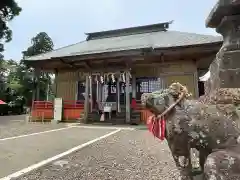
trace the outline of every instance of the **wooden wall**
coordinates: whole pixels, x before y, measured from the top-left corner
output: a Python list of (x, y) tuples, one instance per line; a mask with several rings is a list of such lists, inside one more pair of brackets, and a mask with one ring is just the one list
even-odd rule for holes
[[(197, 97), (198, 92), (197, 81), (197, 69), (196, 64), (192, 61), (186, 61), (182, 60), (174, 63), (149, 67), (139, 66), (132, 69), (135, 71), (137, 77), (163, 77), (165, 82), (166, 82), (166, 86), (170, 85), (173, 82), (179, 82), (187, 86), (189, 90), (193, 95), (195, 97)], [(56, 75), (56, 91), (57, 97), (61, 97), (65, 99), (66, 100), (76, 100), (77, 96), (77, 82), (80, 80), (84, 80), (83, 74), (80, 72), (59, 72), (57, 77)]]
[(188, 89), (192, 94), (194, 98), (198, 97), (198, 85), (197, 68), (196, 64), (192, 61), (184, 60), (180, 61), (174, 63), (162, 65), (163, 66), (143, 67), (139, 67), (135, 68), (136, 76), (142, 77), (140, 76), (158, 77), (162, 77), (164, 80), (166, 87), (170, 85), (170, 84), (174, 82), (178, 82), (182, 84), (187, 86)]
[(83, 80), (84, 78), (82, 73), (80, 72), (74, 71), (76, 72), (61, 72), (61, 71), (56, 75), (55, 88), (55, 92), (57, 97), (61, 97), (65, 100), (76, 100), (77, 98), (77, 86), (78, 81)]

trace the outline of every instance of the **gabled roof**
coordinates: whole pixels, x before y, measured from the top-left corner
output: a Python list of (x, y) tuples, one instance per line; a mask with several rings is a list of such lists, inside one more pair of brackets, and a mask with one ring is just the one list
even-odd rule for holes
[(132, 50), (146, 48), (159, 49), (163, 48), (178, 47), (193, 45), (197, 45), (213, 43), (222, 42), (222, 37), (219, 36), (203, 35), (192, 33), (181, 32), (175, 31), (167, 31), (168, 26), (164, 25), (164, 23), (160, 23), (162, 24), (157, 24), (132, 28), (121, 29), (117, 30), (110, 31), (106, 31), (94, 33), (89, 33), (87, 40), (46, 53), (35, 56), (30, 57), (26, 59), (30, 61), (41, 60), (47, 60), (47, 59), (70, 56), (84, 55), (101, 53), (114, 52), (126, 50)]

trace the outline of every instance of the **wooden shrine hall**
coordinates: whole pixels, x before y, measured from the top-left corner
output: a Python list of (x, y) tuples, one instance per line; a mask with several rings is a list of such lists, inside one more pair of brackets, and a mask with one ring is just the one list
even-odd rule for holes
[(222, 38), (218, 36), (203, 35), (192, 33), (173, 31), (169, 31), (170, 22), (156, 24), (91, 33), (87, 33), (87, 37), (85, 41), (61, 48), (48, 53), (38, 55), (26, 58), (25, 61), (37, 71), (46, 71), (55, 73), (55, 91), (56, 97), (60, 97), (64, 100), (80, 101), (84, 101), (84, 123), (105, 121), (106, 122), (138, 124), (143, 112), (138, 104), (142, 93), (147, 92), (152, 92), (166, 87), (173, 82), (179, 82), (186, 85), (195, 99), (204, 92), (204, 88), (198, 78), (207, 72), (209, 66), (222, 44)]

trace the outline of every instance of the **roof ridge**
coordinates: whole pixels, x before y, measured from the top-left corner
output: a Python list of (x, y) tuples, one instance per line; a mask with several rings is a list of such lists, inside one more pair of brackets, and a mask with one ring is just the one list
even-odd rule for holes
[(100, 39), (107, 37), (112, 37), (126, 35), (124, 34), (128, 35), (140, 33), (150, 32), (159, 31), (167, 31), (167, 28), (168, 30), (170, 23), (171, 25), (173, 21), (167, 21), (169, 22), (164, 22), (160, 23), (152, 24), (138, 26), (134, 26), (125, 28), (121, 28), (109, 30), (100, 31), (96, 32), (86, 33), (84, 34), (88, 35), (87, 40)]
[(113, 31), (124, 30), (126, 30), (134, 28), (134, 29), (137, 28), (149, 27), (161, 25), (167, 24), (171, 24), (172, 22), (173, 21), (168, 21), (166, 22), (158, 23), (143, 25), (133, 26), (122, 28), (113, 29), (98, 31), (85, 33), (86, 35), (98, 33)]

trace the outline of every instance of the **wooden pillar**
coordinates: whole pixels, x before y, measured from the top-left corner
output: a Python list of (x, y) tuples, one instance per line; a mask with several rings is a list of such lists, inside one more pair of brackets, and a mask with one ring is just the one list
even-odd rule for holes
[(116, 82), (116, 87), (117, 101), (117, 112), (120, 113), (121, 112), (120, 101), (120, 92), (121, 94), (120, 85), (120, 79), (118, 78)]
[(90, 83), (89, 74), (86, 74), (85, 85), (85, 94), (84, 109), (84, 123), (88, 123), (88, 119), (89, 107), (89, 87)]
[(199, 98), (199, 93), (198, 80), (198, 73), (196, 70), (194, 73), (194, 81), (195, 93), (195, 97), (193, 98)]
[(132, 76), (132, 98), (136, 99), (136, 90), (137, 92), (136, 87), (136, 77), (134, 73)]
[(93, 80), (92, 79), (92, 74), (90, 74), (89, 79), (89, 85), (90, 93), (89, 91), (90, 97), (90, 112), (92, 112), (93, 108), (93, 97), (92, 84)]
[(99, 81), (97, 81), (96, 84), (96, 90), (97, 88), (96, 93), (96, 101), (99, 102)]
[(102, 98), (103, 84), (101, 83), (99, 83), (99, 102), (102, 102)]
[(99, 102), (102, 102), (103, 98), (102, 99), (103, 95), (102, 97), (103, 92), (102, 94), (103, 90), (103, 83), (101, 81), (101, 77), (103, 77), (103, 73), (100, 73), (100, 77), (99, 86)]
[(55, 96), (53, 97), (58, 97), (58, 81), (59, 83), (58, 78), (58, 69), (55, 69), (55, 76), (54, 80), (55, 88)]
[(32, 102), (36, 100), (36, 92), (37, 84), (36, 77), (36, 73), (34, 70), (33, 77), (33, 85), (32, 98)]
[(40, 83), (40, 75), (41, 71), (38, 69), (36, 69), (36, 100), (39, 101), (40, 99), (40, 88), (39, 83), (40, 85), (39, 81)]
[(125, 75), (126, 79), (125, 95), (126, 99), (126, 123), (130, 123), (131, 119), (130, 110), (130, 76), (129, 71), (126, 71)]

